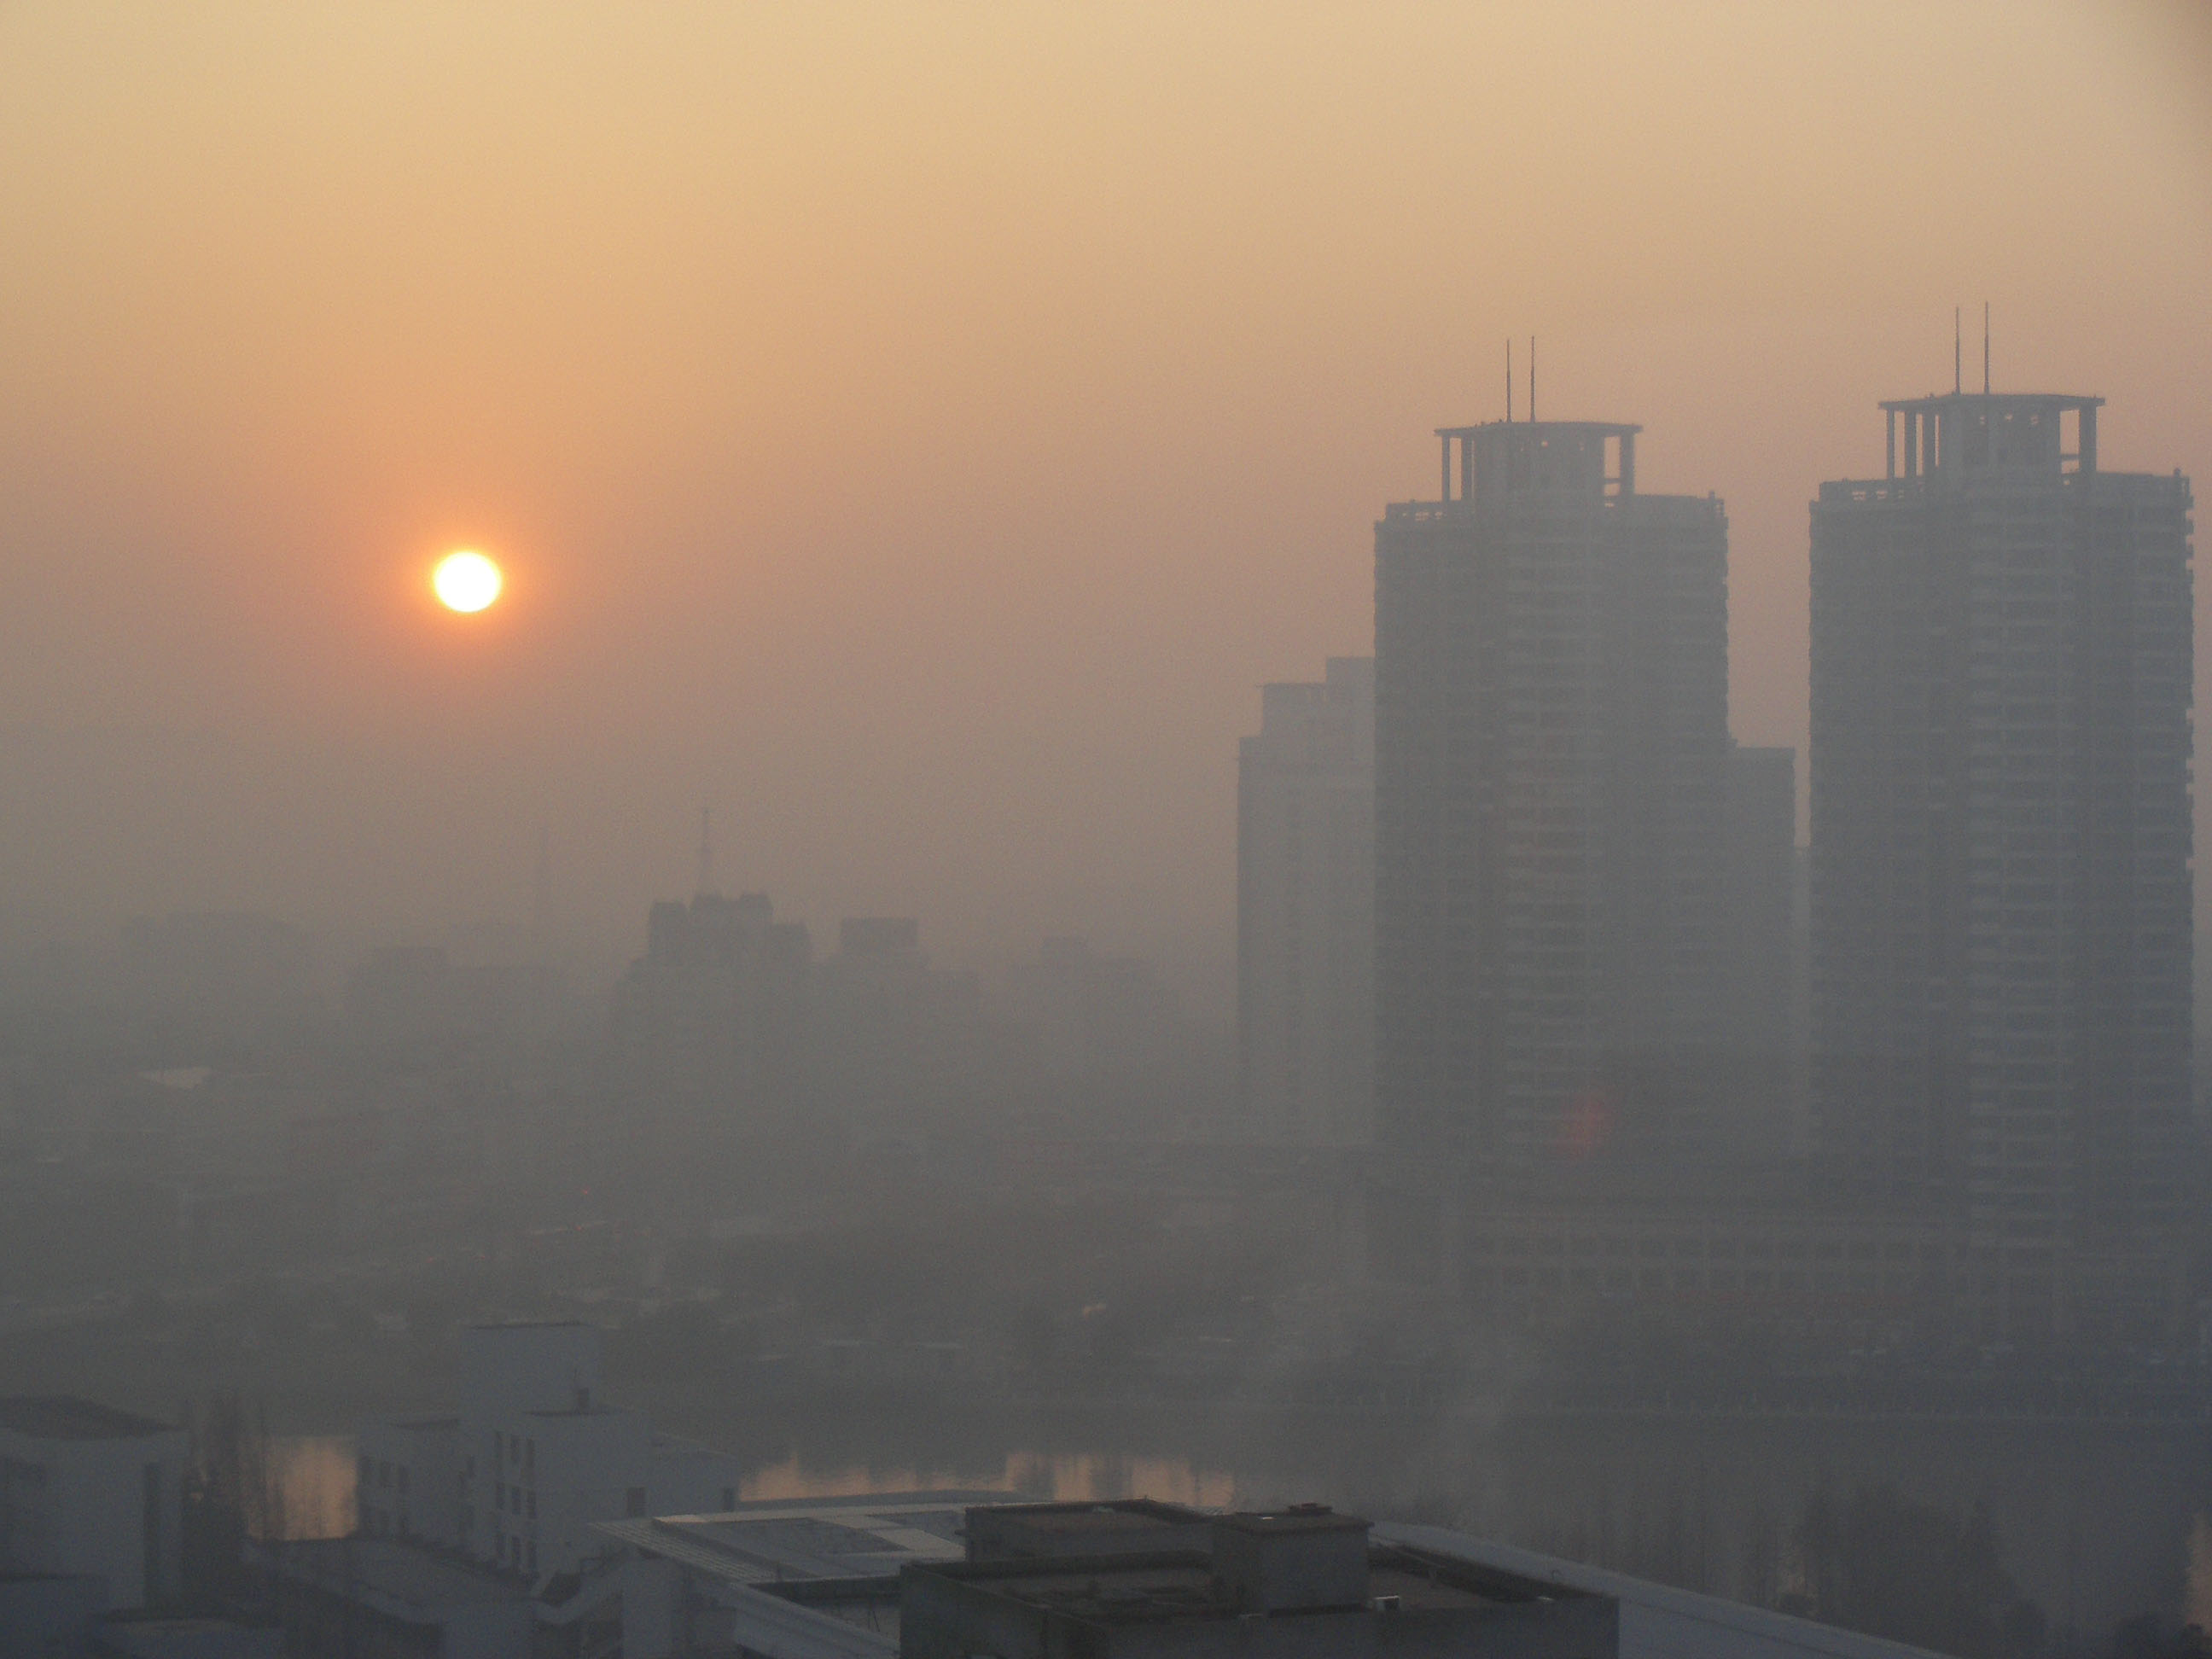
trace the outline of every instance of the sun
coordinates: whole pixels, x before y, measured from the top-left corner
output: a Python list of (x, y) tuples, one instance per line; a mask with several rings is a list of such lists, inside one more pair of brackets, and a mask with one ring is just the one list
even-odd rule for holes
[(469, 613), (482, 611), (497, 600), (504, 582), (499, 566), (480, 551), (464, 550), (450, 553), (436, 565), (431, 584), (440, 601), (453, 611)]

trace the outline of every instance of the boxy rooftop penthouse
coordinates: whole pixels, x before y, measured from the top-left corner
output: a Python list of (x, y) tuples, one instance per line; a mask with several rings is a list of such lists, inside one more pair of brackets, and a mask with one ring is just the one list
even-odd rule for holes
[(1196, 1659), (1233, 1653), (1239, 1659), (1617, 1659), (1618, 1604), (1611, 1599), (1370, 1540), (1368, 1522), (1317, 1504), (1223, 1516), (1141, 1501), (1126, 1504), (1001, 1506), (969, 1511), (969, 1561), (905, 1565), (898, 1580), (902, 1659)]

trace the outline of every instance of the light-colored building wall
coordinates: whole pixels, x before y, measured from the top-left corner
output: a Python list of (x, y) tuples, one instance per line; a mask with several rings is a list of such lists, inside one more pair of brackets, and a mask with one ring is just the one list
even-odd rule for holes
[(739, 1476), (736, 1461), (705, 1447), (655, 1434), (647, 1413), (609, 1406), (599, 1397), (604, 1332), (596, 1325), (571, 1322), (479, 1326), (463, 1332), (463, 1407), (455, 1418), (372, 1421), (359, 1431), (362, 1532), (459, 1547), (474, 1559), (530, 1578), (574, 1569), (598, 1547), (589, 1531), (592, 1523), (629, 1516), (726, 1508), (735, 1501)]
[(1343, 1144), (1366, 1141), (1372, 1131), (1374, 1036), (1374, 665), (1371, 658), (1329, 659), (1322, 683), (1270, 684), (1263, 690), (1261, 731), (1239, 745), (1239, 1084), (1232, 1133), (1263, 1139)]
[(0, 1401), (0, 1571), (88, 1575), (101, 1580), (107, 1611), (163, 1605), (179, 1594), (183, 1480), (190, 1454), (185, 1430), (81, 1400), (62, 1396), (27, 1396)]

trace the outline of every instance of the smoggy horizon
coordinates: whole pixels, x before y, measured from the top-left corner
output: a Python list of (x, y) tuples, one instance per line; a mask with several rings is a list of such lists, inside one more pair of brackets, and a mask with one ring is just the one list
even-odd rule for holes
[[(1372, 648), (1372, 524), (1387, 501), (1434, 495), (1434, 428), (1501, 416), (1504, 339), (1538, 337), (1540, 416), (1639, 422), (1639, 489), (1723, 496), (1730, 514), (1731, 724), (1743, 742), (1804, 745), (1807, 503), (1823, 479), (1881, 472), (1881, 400), (1950, 387), (1954, 307), (1966, 308), (1966, 385), (1979, 388), (1980, 306), (1992, 306), (1994, 386), (2103, 396), (2102, 465), (2212, 478), (2212, 347), (2201, 300), (2212, 245), (2212, 32), (2182, 6), (1776, 9), (1717, 4), (1669, 10), (1136, 13), (851, 11), (569, 15), (406, 8), (340, 19), (243, 5), (130, 15), (23, 6), (0, 18), (0, 369), (15, 392), (0, 421), (0, 904), (16, 934), (96, 933), (140, 912), (253, 908), (346, 937), (402, 939), (530, 915), (541, 834), (559, 931), (633, 948), (649, 900), (690, 890), (701, 805), (714, 809), (721, 885), (764, 891), (826, 946), (843, 915), (909, 914), (946, 961), (1020, 957), (1053, 933), (1155, 957), (1203, 992), (1233, 952), (1236, 742), (1257, 726), (1260, 687)], [(501, 560), (508, 592), (479, 617), (439, 612), (426, 587), (431, 560), (467, 544)]]

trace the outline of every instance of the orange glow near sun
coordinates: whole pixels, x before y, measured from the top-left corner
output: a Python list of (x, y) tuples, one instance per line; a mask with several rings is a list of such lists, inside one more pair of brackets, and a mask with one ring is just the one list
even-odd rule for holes
[(485, 555), (471, 549), (453, 551), (438, 563), (432, 578), (432, 586), (441, 604), (457, 612), (471, 613), (483, 611), (498, 599), (504, 583), (500, 568)]

